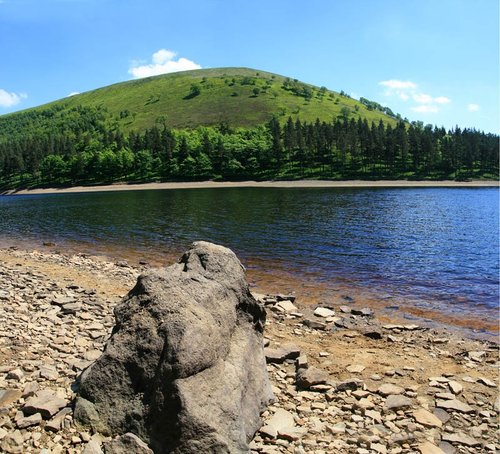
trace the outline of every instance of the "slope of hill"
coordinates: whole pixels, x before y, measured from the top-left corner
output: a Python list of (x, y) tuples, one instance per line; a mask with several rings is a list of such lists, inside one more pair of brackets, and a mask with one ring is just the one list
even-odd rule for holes
[(338, 93), (271, 73), (245, 68), (221, 68), (189, 71), (120, 83), (0, 117), (0, 188), (11, 188), (106, 183), (120, 181), (169, 181), (314, 178), (341, 179), (413, 178), (422, 179), (489, 177), (498, 175), (498, 137), (467, 129), (449, 131), (419, 122), (410, 123), (396, 115), (388, 108), (364, 98), (355, 101), (342, 91)]
[(250, 127), (267, 122), (274, 116), (285, 121), (290, 116), (294, 119), (299, 118), (303, 121), (314, 122), (316, 118), (329, 122), (341, 115), (356, 119), (365, 117), (369, 122), (382, 120), (386, 123), (395, 124), (395, 119), (382, 112), (368, 107), (360, 102), (338, 93), (271, 73), (245, 68), (220, 68), (188, 71), (163, 75), (120, 83), (76, 95), (28, 110), (0, 117), (0, 128), (5, 120), (29, 111), (39, 112), (45, 110), (55, 108), (65, 111), (78, 106), (105, 108), (109, 120), (115, 121), (121, 132), (142, 131), (157, 124), (165, 125), (171, 128), (192, 128), (225, 123), (234, 127)]

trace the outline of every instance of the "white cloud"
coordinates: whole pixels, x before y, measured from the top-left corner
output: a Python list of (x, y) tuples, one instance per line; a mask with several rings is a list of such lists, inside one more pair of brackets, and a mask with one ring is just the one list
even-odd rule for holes
[(414, 101), (421, 104), (425, 104), (432, 103), (433, 99), (430, 95), (422, 93), (414, 93), (413, 96), (412, 95)]
[(467, 109), (471, 112), (476, 112), (480, 110), (480, 106), (478, 104), (472, 103), (470, 104), (468, 104)]
[(444, 96), (439, 96), (435, 98), (434, 97), (434, 102), (440, 104), (447, 104), (451, 102), (452, 101), (448, 98)]
[(75, 96), (76, 95), (80, 94), (80, 92), (76, 91), (74, 92), (72, 92), (67, 95), (67, 97)]
[(395, 79), (388, 80), (379, 82), (379, 85), (386, 87), (385, 95), (391, 97), (395, 96), (404, 101), (411, 100), (418, 105), (411, 107), (411, 111), (422, 113), (438, 112), (440, 106), (452, 102), (449, 98), (442, 96), (433, 97), (433, 96), (418, 90), (418, 85), (414, 82), (407, 80), (408, 81), (403, 81)]
[(177, 55), (175, 52), (165, 49), (160, 49), (152, 55), (152, 62), (148, 64), (142, 65), (139, 63), (134, 63), (128, 72), (135, 78), (141, 78), (180, 71), (200, 69), (200, 65), (190, 60), (183, 57), (176, 59)]
[(393, 79), (390, 80), (378, 82), (380, 83), (378, 84), (386, 87), (390, 89), (414, 89), (418, 86), (413, 82), (409, 81), (404, 81)]
[(20, 94), (6, 92), (8, 91), (1, 89), (0, 90), (0, 107), (11, 107), (20, 103), (22, 99), (26, 99), (28, 94), (24, 93), (18, 93)]
[(438, 107), (434, 105), (423, 104), (421, 105), (412, 107), (411, 110), (415, 112), (422, 113), (435, 113), (439, 111)]

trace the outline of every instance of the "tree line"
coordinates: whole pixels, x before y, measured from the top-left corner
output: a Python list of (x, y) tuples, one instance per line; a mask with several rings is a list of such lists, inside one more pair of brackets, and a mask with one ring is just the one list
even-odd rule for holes
[(15, 117), (7, 116), (0, 119), (0, 183), (4, 188), (107, 183), (118, 181), (182, 181), (214, 179), (222, 180), (323, 178), (330, 179), (381, 179), (437, 179), (498, 178), (499, 140), (497, 135), (457, 127), (449, 130), (418, 122), (408, 123), (401, 120), (394, 125), (382, 122), (372, 123), (345, 115), (330, 121), (303, 122), (289, 118), (284, 124), (273, 117), (267, 124), (250, 128), (232, 128), (225, 124), (188, 130), (174, 130), (160, 124), (141, 132), (123, 133), (104, 108), (77, 107), (64, 112), (59, 107), (42, 111), (28, 111)]

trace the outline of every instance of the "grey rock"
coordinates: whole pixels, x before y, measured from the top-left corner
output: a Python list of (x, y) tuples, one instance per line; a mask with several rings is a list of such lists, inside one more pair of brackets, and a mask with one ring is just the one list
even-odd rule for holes
[(0, 407), (5, 407), (17, 401), (21, 396), (21, 392), (17, 390), (13, 389), (3, 389), (1, 390), (0, 391)]
[(336, 391), (340, 392), (342, 391), (351, 390), (355, 390), (362, 387), (363, 385), (363, 381), (361, 380), (352, 378), (338, 383), (336, 386)]
[(82, 454), (103, 454), (103, 452), (99, 444), (96, 440), (92, 439), (91, 439), (86, 445), (83, 451), (82, 450)]
[(312, 329), (325, 330), (327, 325), (324, 323), (318, 321), (307, 319), (306, 318), (303, 322), (304, 325)]
[(407, 397), (400, 395), (389, 395), (386, 400), (384, 406), (387, 409), (397, 409), (411, 406), (412, 404), (412, 400)]
[(235, 254), (227, 248), (204, 242), (197, 242), (182, 257), (178, 263), (164, 269), (150, 270), (139, 277), (136, 285), (115, 309), (116, 324), (102, 356), (80, 376), (80, 396), (76, 402), (74, 417), (79, 424), (99, 427), (112, 435), (134, 432), (157, 453), (229, 452), (236, 453), (248, 452), (248, 443), (261, 425), (260, 413), (273, 398), (264, 358), (262, 333), (265, 320), (265, 310), (250, 293), (243, 268)]
[(443, 433), (442, 440), (451, 443), (455, 443), (460, 445), (473, 446), (480, 446), (481, 442), (461, 432), (456, 433)]
[(20, 418), (17, 422), (17, 426), (19, 429), (23, 429), (29, 427), (40, 424), (41, 420), (42, 422), (42, 417), (40, 413), (36, 413), (30, 416)]
[(20, 454), (24, 452), (23, 445), (23, 441), (24, 441), (22, 433), (18, 430), (7, 434), (2, 440), (0, 446), (2, 452), (8, 454)]
[(40, 413), (44, 419), (48, 419), (55, 415), (59, 410), (67, 405), (66, 400), (59, 397), (57, 395), (54, 391), (48, 390), (41, 390), (27, 400), (23, 408), (23, 412), (26, 414), (34, 414), (38, 412)]
[(296, 379), (296, 383), (299, 388), (307, 389), (314, 385), (325, 384), (329, 379), (329, 374), (325, 371), (320, 369), (313, 366), (309, 366), (308, 368), (302, 368), (298, 370)]
[(104, 450), (105, 454), (154, 454), (152, 450), (138, 437), (132, 433), (127, 433), (104, 444)]
[(464, 402), (460, 401), (457, 399), (453, 399), (451, 400), (436, 400), (436, 407), (449, 410), (453, 410), (465, 413), (471, 413), (475, 411), (471, 406)]
[(331, 317), (335, 315), (335, 311), (324, 307), (317, 307), (314, 311), (314, 315), (325, 318)]
[(298, 358), (300, 355), (300, 348), (292, 344), (286, 344), (278, 348), (265, 348), (264, 353), (267, 363), (276, 363), (280, 364), (288, 359), (292, 360)]

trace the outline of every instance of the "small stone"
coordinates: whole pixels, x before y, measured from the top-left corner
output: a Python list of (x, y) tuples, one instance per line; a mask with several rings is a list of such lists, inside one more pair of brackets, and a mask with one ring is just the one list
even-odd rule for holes
[(295, 312), (299, 309), (290, 301), (286, 300), (282, 301), (279, 301), (276, 305), (276, 307), (280, 309), (284, 312), (287, 313)]
[(463, 390), (463, 388), (461, 384), (455, 381), (450, 381), (448, 384), (448, 385), (450, 389), (455, 395), (460, 394)]
[(421, 408), (413, 412), (413, 416), (416, 421), (417, 422), (427, 427), (435, 427), (442, 428), (442, 421), (437, 417), (428, 411), (423, 408)]
[(282, 363), (288, 359), (297, 359), (300, 355), (300, 349), (296, 346), (292, 344), (287, 344), (276, 349), (268, 347), (264, 349), (264, 354), (266, 358), (266, 363)]
[(16, 369), (9, 371), (6, 377), (6, 379), (10, 380), (21, 381), (24, 376), (24, 374), (22, 370), (18, 368), (17, 367)]
[(103, 454), (103, 452), (99, 444), (96, 440), (92, 439), (86, 444), (86, 445), (82, 453), (83, 454)]
[(395, 395), (402, 394), (404, 391), (404, 389), (396, 385), (389, 383), (385, 383), (387, 384), (383, 384), (378, 388), (377, 393), (381, 394), (382, 396)]
[(361, 373), (366, 367), (362, 365), (356, 364), (354, 364), (347, 367), (346, 368), (347, 371), (351, 373)]
[(32, 397), (27, 400), (23, 408), (24, 413), (29, 414), (40, 412), (44, 419), (49, 419), (58, 412), (61, 408), (65, 407), (67, 403), (66, 400), (59, 398), (54, 391), (48, 390), (41, 390)]
[(32, 415), (27, 417), (23, 417), (19, 419), (16, 423), (18, 428), (22, 429), (36, 425), (40, 424), (41, 420), (42, 422), (42, 417), (40, 413), (36, 413)]
[(59, 378), (59, 374), (57, 370), (54, 366), (46, 365), (40, 367), (39, 372), (40, 370), (40, 376), (48, 380), (56, 380)]
[(314, 315), (321, 317), (327, 318), (328, 317), (333, 317), (335, 314), (336, 313), (332, 310), (327, 308), (321, 307), (317, 307), (314, 312)]
[(492, 381), (484, 377), (480, 377), (478, 380), (478, 382), (484, 384), (484, 385), (490, 387), (495, 388), (497, 387), (496, 384)]
[(418, 448), (421, 454), (446, 454), (445, 452), (435, 445), (427, 441), (418, 446)]
[(18, 429), (12, 433), (8, 433), (2, 440), (0, 445), (1, 451), (7, 454), (19, 454), (23, 453), (23, 447), (24, 439), (22, 434)]
[(452, 443), (456, 443), (460, 445), (473, 446), (480, 446), (481, 442), (461, 432), (455, 433), (443, 433), (442, 440)]
[(130, 433), (126, 433), (104, 444), (104, 450), (106, 454), (154, 454), (152, 450), (138, 437), (134, 434)]
[(303, 322), (304, 325), (312, 329), (323, 330), (325, 330), (327, 325), (324, 323), (318, 321), (307, 319), (306, 318)]
[(384, 406), (387, 409), (397, 409), (411, 406), (412, 404), (412, 400), (407, 397), (400, 395), (389, 395), (386, 400)]
[(0, 391), (0, 407), (6, 407), (17, 401), (21, 396), (21, 392), (17, 390), (13, 389), (3, 389), (1, 390)]
[(329, 374), (322, 370), (313, 366), (311, 366), (306, 369), (300, 369), (297, 373), (296, 383), (298, 387), (305, 389), (309, 388), (313, 385), (324, 384), (329, 380)]
[(436, 407), (451, 410), (453, 410), (465, 413), (470, 413), (474, 412), (474, 409), (466, 403), (463, 402), (456, 399), (452, 399), (454, 400), (436, 400)]

